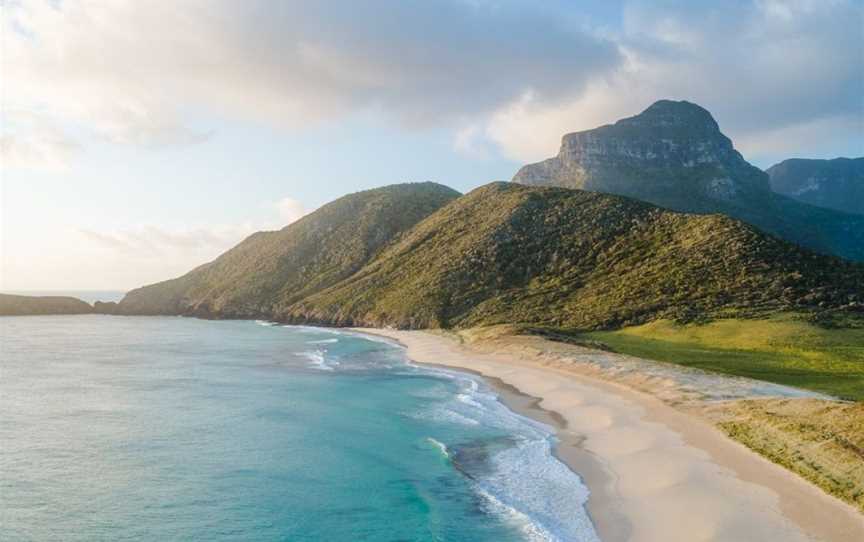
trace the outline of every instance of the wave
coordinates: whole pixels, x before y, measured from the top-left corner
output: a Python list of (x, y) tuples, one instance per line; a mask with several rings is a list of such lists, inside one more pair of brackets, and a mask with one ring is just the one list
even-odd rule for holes
[(255, 323), (259, 325), (269, 327), (278, 326), (279, 324), (275, 322), (263, 320), (255, 320)]
[(330, 339), (324, 339), (320, 340), (308, 341), (307, 344), (333, 344), (339, 342), (339, 338), (334, 338)]
[(478, 488), (477, 493), (483, 498), (487, 511), (504, 519), (505, 523), (509, 524), (521, 532), (527, 541), (534, 542), (551, 542), (559, 540), (553, 534), (548, 532), (541, 526), (537, 524), (527, 515), (521, 512), (517, 509), (502, 502), (492, 494)]
[(437, 448), (440, 452), (443, 457), (449, 460), (451, 457), (448, 449), (446, 445), (432, 437), (427, 437), (425, 440)]
[[(600, 542), (585, 506), (590, 493), (579, 476), (552, 454), (556, 438), (552, 427), (512, 411), (501, 402), (496, 392), (480, 377), (456, 370), (413, 364), (404, 354), (405, 348), (391, 340), (350, 331), (325, 329), (306, 326), (303, 331), (331, 333), (389, 345), (398, 356), (376, 356), (361, 367), (345, 367), (350, 369), (385, 368), (392, 357), (392, 370), (409, 369), (412, 373), (433, 376), (446, 383), (451, 391), (435, 402), (433, 409), (410, 413), (412, 417), (431, 418), (442, 424), (478, 425), (489, 431), (491, 440), (479, 442), (482, 460), (466, 461), (459, 455), (464, 451), (459, 443), (449, 446), (429, 436), (426, 440), (468, 478), (474, 491), (485, 504), (488, 511), (517, 528), (528, 540), (541, 541), (575, 540), (581, 542)], [(315, 349), (303, 354), (318, 370), (333, 371), (335, 360), (329, 359), (325, 349)]]
[(335, 334), (339, 335), (346, 333), (342, 330), (332, 328), (311, 326), (307, 325), (300, 325), (286, 324), (282, 326), (282, 327), (303, 332), (323, 333), (328, 334)]
[(481, 464), (459, 457), (471, 451), (457, 446), (455, 450), (448, 450), (460, 470), (471, 479), (473, 488), (486, 504), (488, 510), (517, 528), (528, 540), (543, 541), (575, 540), (581, 542), (600, 542), (585, 508), (590, 492), (580, 478), (554, 455), (553, 450), (556, 440), (554, 428), (512, 411), (501, 402), (497, 394), (480, 377), (439, 368), (430, 368), (427, 372), (444, 373), (458, 386), (458, 390), (436, 408), (434, 417), (446, 423), (478, 424), (509, 436), (503, 440), (497, 438), (496, 445), (480, 443), (488, 454)]
[(552, 441), (548, 440), (526, 440), (512, 447), (500, 451), (492, 456), (490, 462), (492, 468), (490, 474), (474, 478), (479, 492), (494, 496), (497, 501), (530, 519), (536, 533), (544, 535), (540, 540), (576, 540), (580, 542), (600, 542), (595, 529), (584, 507), (588, 499), (589, 491), (578, 476), (552, 454)]
[(328, 371), (333, 371), (336, 369), (330, 364), (328, 364), (325, 351), (318, 349), (317, 350), (306, 352), (302, 352), (301, 355), (311, 361), (311, 367), (321, 370)]

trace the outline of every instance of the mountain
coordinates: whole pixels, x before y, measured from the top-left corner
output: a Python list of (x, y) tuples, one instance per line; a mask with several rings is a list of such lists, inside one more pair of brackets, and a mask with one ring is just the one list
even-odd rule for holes
[(720, 213), (745, 221), (765, 231), (814, 250), (857, 260), (864, 260), (864, 217), (812, 206), (772, 192), (767, 174), (744, 160), (707, 110), (689, 102), (660, 100), (638, 115), (595, 129), (564, 135), (558, 156), (537, 163), (523, 166), (513, 178), (514, 182), (531, 186), (558, 186), (628, 196), (674, 210), (698, 213)]
[(833, 209), (847, 213), (864, 214), (864, 157), (851, 159), (847, 158), (838, 158), (830, 160), (802, 159), (789, 159), (771, 167), (766, 171), (773, 191), (807, 204)]
[(298, 302), (274, 306), (274, 318), (285, 322), (418, 328), (461, 327), (507, 323), (531, 323), (583, 329), (613, 328), (663, 318), (686, 320), (736, 316), (759, 316), (781, 311), (864, 310), (864, 265), (810, 252), (726, 216), (676, 213), (625, 197), (571, 189), (532, 187), (511, 183), (492, 183), (463, 196), (428, 217), (398, 239), (355, 275)]
[(93, 313), (93, 307), (87, 303), (77, 298), (64, 296), (31, 296), (0, 294), (0, 316), (43, 315), (84, 314)]
[(122, 314), (178, 314), (208, 317), (265, 317), (270, 315), (275, 304), (291, 303), (332, 285), (356, 272), (392, 239), (458, 196), (459, 192), (435, 183), (408, 183), (360, 192), (340, 198), (278, 231), (257, 232), (214, 260), (195, 269), (181, 277), (130, 291), (113, 311)]

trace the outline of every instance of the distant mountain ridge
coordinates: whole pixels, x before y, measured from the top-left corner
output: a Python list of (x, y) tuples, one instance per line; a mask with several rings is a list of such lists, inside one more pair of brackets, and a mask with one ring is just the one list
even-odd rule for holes
[(0, 294), (0, 316), (20, 316), (62, 314), (89, 314), (94, 312), (94, 308), (87, 303), (77, 298), (66, 296), (32, 296), (5, 294)]
[(766, 170), (769, 177), (772, 190), (804, 203), (849, 213), (864, 214), (864, 157), (859, 158), (839, 158), (828, 160), (805, 159), (795, 158), (778, 163)]
[(564, 135), (558, 155), (538, 163), (523, 166), (513, 178), (513, 182), (533, 186), (559, 186), (627, 196), (678, 211), (701, 213), (721, 213), (744, 221), (765, 231), (814, 250), (860, 261), (864, 260), (864, 217), (812, 206), (772, 192), (767, 174), (744, 160), (707, 110), (691, 102), (660, 100), (638, 115), (594, 129)]
[[(824, 313), (864, 310), (864, 265), (809, 252), (725, 216), (682, 214), (620, 196), (558, 188), (530, 187), (512, 183), (492, 183), (461, 197), (441, 185), (400, 185), (344, 197), (278, 232), (256, 234), (222, 256), (180, 278), (134, 290), (118, 304), (118, 312), (129, 314), (180, 314), (219, 318), (267, 318), (283, 322), (334, 325), (396, 326), (405, 328), (460, 327), (501, 323), (529, 323), (588, 329), (611, 328), (665, 318), (687, 321), (728, 316), (759, 316), (781, 311)], [(426, 205), (415, 201), (419, 194), (425, 195)]]

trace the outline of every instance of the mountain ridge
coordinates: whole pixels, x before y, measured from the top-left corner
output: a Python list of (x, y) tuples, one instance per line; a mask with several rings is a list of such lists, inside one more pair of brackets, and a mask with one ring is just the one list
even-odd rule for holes
[(409, 228), (436, 209), (459, 195), (456, 191), (437, 183), (405, 183), (360, 192), (341, 197), (280, 230), (255, 233), (211, 262), (202, 265), (180, 277), (131, 291), (118, 304), (116, 311), (122, 314), (180, 314), (207, 317), (258, 318), (272, 314), (272, 304), (300, 298), (345, 278), (357, 270), (394, 236)]
[(522, 167), (513, 178), (513, 182), (533, 186), (561, 186), (633, 197), (671, 210), (700, 213), (721, 213), (744, 221), (765, 231), (814, 250), (864, 262), (864, 217), (812, 206), (772, 192), (767, 174), (744, 160), (707, 110), (691, 102), (660, 100), (641, 113), (597, 128), (563, 135), (558, 156)]
[(774, 165), (766, 170), (770, 180), (772, 190), (803, 203), (854, 214), (864, 215), (864, 157), (856, 158), (841, 157), (828, 160), (816, 159), (790, 158)]
[(475, 190), (435, 212), (379, 254), (357, 274), (292, 306), (279, 307), (274, 319), (292, 323), (411, 328), (433, 327), (467, 327), (508, 323), (528, 323), (585, 329), (615, 328), (668, 317), (683, 321), (738, 315), (754, 317), (779, 311), (836, 309), (846, 307), (858, 311), (859, 295), (864, 289), (864, 266), (837, 258), (815, 254), (758, 231), (752, 227), (723, 215), (691, 215), (673, 212), (630, 198), (578, 190), (527, 186), (510, 183), (494, 183)]

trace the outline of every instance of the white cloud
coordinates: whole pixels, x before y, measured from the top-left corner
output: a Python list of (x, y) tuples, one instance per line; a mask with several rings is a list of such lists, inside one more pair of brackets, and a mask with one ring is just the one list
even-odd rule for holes
[(613, 74), (593, 78), (583, 90), (556, 101), (526, 94), (488, 116), (485, 131), (510, 156), (523, 161), (535, 161), (555, 154), (562, 134), (591, 128), (636, 114), (658, 98), (685, 99), (698, 103), (713, 112), (724, 130), (746, 156), (770, 151), (776, 153), (809, 152), (800, 139), (813, 127), (821, 127), (818, 142), (811, 140), (810, 145), (847, 147), (850, 140), (864, 141), (861, 129), (864, 116), (864, 52), (861, 29), (864, 22), (861, 3), (846, 1), (780, 1), (721, 3), (712, 8), (700, 3), (670, 2), (629, 2), (625, 8), (623, 29), (615, 38), (625, 59)]
[[(563, 133), (590, 128), (637, 112), (658, 98), (688, 99), (709, 108), (746, 153), (767, 145), (753, 143), (757, 134), (778, 138), (768, 146), (783, 150), (783, 138), (816, 123), (833, 122), (844, 131), (828, 134), (834, 143), (862, 137), (848, 119), (863, 117), (864, 64), (862, 42), (862, 4), (856, 0), (744, 0), (722, 3), (625, 1), (620, 26), (593, 27), (570, 2), (445, 0), (417, 3), (383, 0), (370, 6), (354, 2), (193, 0), (143, 3), (133, 0), (34, 0), (25, 2), (10, 0), (3, 4), (4, 53), (1, 64), (6, 107), (39, 112), (61, 123), (73, 123), (110, 142), (152, 147), (198, 143), (211, 135), (205, 119), (224, 116), (300, 129), (314, 123), (366, 111), (378, 112), (408, 127), (452, 126), (456, 150), (483, 157), (492, 142), (510, 157), (530, 161), (553, 154)], [(7, 135), (20, 164), (57, 166), (69, 160), (30, 141), (35, 138), (24, 128)]]
[(194, 256), (197, 260), (203, 257), (212, 257), (224, 251), (255, 231), (250, 223), (230, 226), (221, 226), (199, 227), (187, 229), (169, 229), (152, 225), (144, 225), (129, 229), (103, 232), (82, 229), (78, 232), (87, 240), (108, 250), (124, 252), (129, 255), (144, 259), (184, 254), (188, 256)]
[(35, 133), (31, 133), (23, 136), (11, 135), (0, 135), (0, 168), (11, 168), (38, 169), (52, 171), (63, 171), (68, 169), (73, 156), (81, 147), (75, 142), (60, 136)]
[(4, 109), (2, 117), (3, 123), (2, 133), (0, 133), (0, 168), (4, 169), (21, 168), (54, 171), (67, 171), (75, 155), (81, 150), (81, 146), (54, 123), (40, 115), (22, 111)]
[(186, 144), (205, 140), (209, 133), (189, 126), (190, 113), (208, 112), (301, 128), (312, 122), (335, 118), (361, 110), (378, 110), (406, 125), (438, 124), (492, 111), (529, 88), (549, 98), (576, 91), (593, 75), (612, 68), (619, 60), (615, 45), (553, 12), (517, 2), (466, 2), (458, 0), (408, 4), (399, 0), (381, 1), (372, 7), (354, 2), (276, 2), (265, 0), (194, 0), (142, 3), (135, 0), (35, 0), (21, 3), (13, 0), (3, 4), (4, 53), (1, 61), (7, 103), (16, 108), (43, 111), (47, 115), (87, 127), (98, 137), (115, 143), (151, 146)]
[(300, 201), (289, 197), (287, 197), (277, 201), (276, 206), (283, 226), (290, 224), (298, 220), (304, 216), (309, 212)]
[[(75, 256), (98, 261), (112, 262), (111, 267), (124, 283), (132, 286), (150, 283), (180, 275), (202, 264), (215, 258), (253, 233), (265, 230), (276, 230), (296, 221), (310, 212), (296, 199), (286, 197), (264, 206), (270, 210), (270, 215), (244, 223), (227, 225), (205, 225), (192, 227), (168, 228), (146, 223), (132, 228), (103, 231), (80, 229), (76, 231), (78, 247), (75, 252)], [(76, 263), (67, 261), (65, 268), (75, 267)]]

